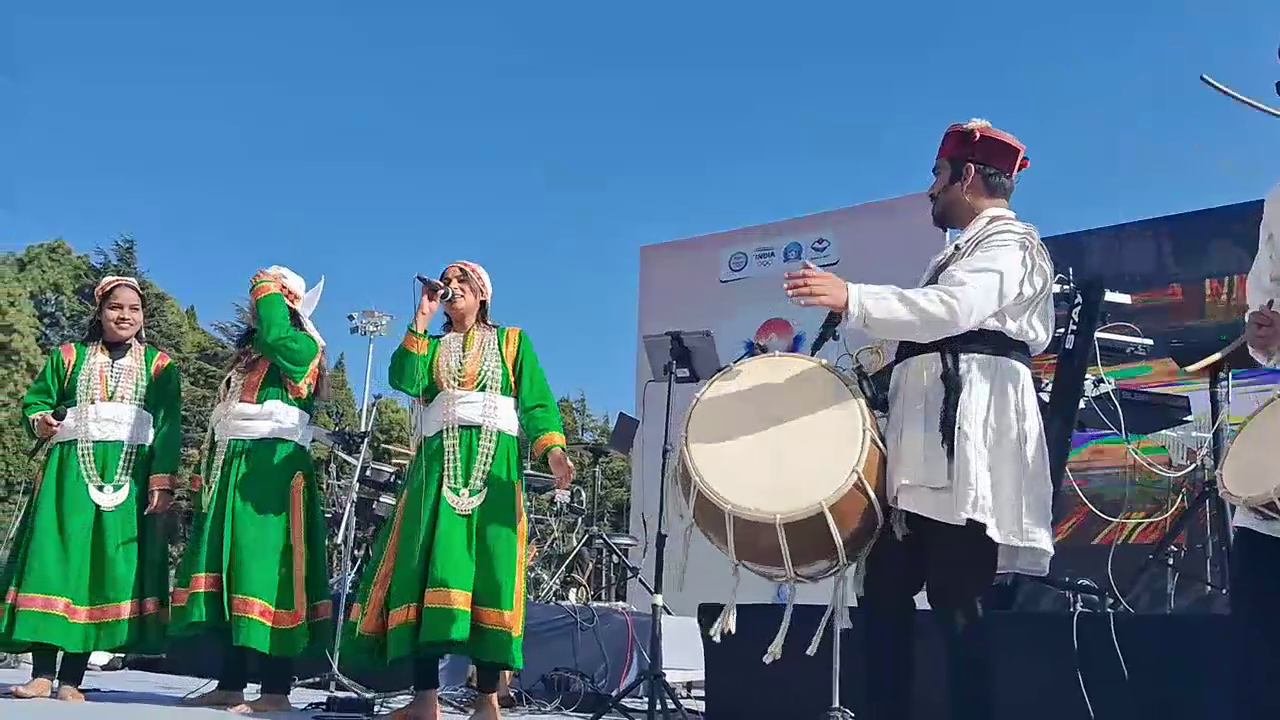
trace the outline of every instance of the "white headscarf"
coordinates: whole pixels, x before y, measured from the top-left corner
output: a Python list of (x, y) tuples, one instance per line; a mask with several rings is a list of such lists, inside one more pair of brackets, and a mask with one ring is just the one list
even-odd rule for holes
[(286, 291), (285, 295), (286, 303), (299, 313), (306, 333), (316, 341), (322, 350), (327, 344), (311, 319), (323, 293), (325, 280), (323, 275), (316, 285), (308, 290), (306, 282), (301, 276), (284, 266), (272, 266), (264, 272), (280, 277)]

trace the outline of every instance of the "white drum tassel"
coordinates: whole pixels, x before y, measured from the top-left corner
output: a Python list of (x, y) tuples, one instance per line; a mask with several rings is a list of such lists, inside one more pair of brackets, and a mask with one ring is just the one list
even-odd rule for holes
[(788, 600), (780, 627), (763, 660), (764, 664), (769, 664), (776, 660), (781, 658), (786, 637), (790, 628), (796, 597), (796, 583), (797, 579), (791, 557), (781, 516), (775, 516), (775, 524), (781, 553), (784, 563), (788, 588)]
[(734, 634), (736, 630), (736, 601), (740, 583), (740, 570), (741, 564), (736, 555), (736, 551), (733, 519), (729, 512), (724, 513), (729, 558), (733, 564), (733, 584), (730, 596), (720, 615), (709, 631), (709, 635), (714, 642), (720, 642), (723, 634)]
[[(833, 622), (837, 632), (845, 628), (850, 624), (843, 594), (843, 579), (849, 565), (843, 542), (839, 530), (827, 504), (823, 502), (822, 510), (837, 553), (837, 573), (834, 578), (832, 597), (806, 652), (810, 656), (815, 656), (829, 622)], [(838, 612), (837, 618), (831, 617)]]
[[(697, 485), (692, 478), (686, 507), (679, 510), (684, 523), (682, 534), (682, 546), (676, 571), (675, 584), (677, 590), (683, 591), (685, 587), (693, 534), (696, 524), (693, 508), (697, 497)], [(678, 483), (673, 480), (671, 490), (678, 490)]]

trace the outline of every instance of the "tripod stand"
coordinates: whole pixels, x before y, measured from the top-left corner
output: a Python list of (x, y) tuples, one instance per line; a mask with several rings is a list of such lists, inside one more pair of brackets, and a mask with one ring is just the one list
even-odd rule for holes
[[(615, 451), (613, 447), (598, 445), (581, 445), (573, 447), (589, 454), (593, 480), (590, 501), (590, 523), (584, 535), (570, 551), (560, 566), (555, 570), (539, 598), (538, 602), (548, 602), (566, 573), (582, 555), (589, 555), (593, 561), (592, 566), (599, 567), (604, 560), (611, 558), (626, 568), (629, 578), (634, 577), (650, 595), (655, 595), (655, 589), (643, 576), (639, 567), (633, 563), (610, 535), (601, 527), (599, 501), (602, 483), (600, 464), (605, 457)], [(592, 582), (592, 596), (602, 588)], [(598, 585), (603, 586), (604, 573), (602, 569), (600, 575), (602, 582)], [(672, 612), (663, 605), (667, 613)]]
[[(1227, 394), (1222, 382), (1230, 371), (1229, 359), (1222, 358), (1208, 367), (1209, 384), (1212, 472), (1207, 473), (1203, 484), (1186, 509), (1160, 538), (1153, 549), (1134, 572), (1121, 595), (1126, 598), (1139, 588), (1152, 571), (1159, 567), (1176, 567), (1177, 561), (1173, 556), (1173, 545), (1202, 508), (1207, 509), (1206, 535), (1206, 572), (1204, 578), (1198, 578), (1210, 592), (1226, 593), (1229, 568), (1229, 551), (1231, 538), (1226, 504), (1218, 492), (1217, 471), (1221, 469), (1225, 454), (1227, 429), (1223, 414), (1223, 402)], [(1215, 557), (1219, 560), (1215, 569)]]
[[(352, 557), (354, 548), (356, 524), (355, 509), (362, 471), (367, 466), (370, 455), (370, 440), (378, 412), (380, 396), (376, 396), (370, 410), (365, 428), (358, 433), (324, 433), (331, 439), (334, 456), (353, 467), (338, 534), (340, 546), (340, 555), (338, 599), (333, 650), (330, 654), (330, 669), (317, 678), (310, 679), (309, 683), (326, 682), (329, 693), (337, 692), (339, 686), (363, 698), (369, 696), (368, 692), (343, 675), (339, 669), (343, 630), (342, 620), (345, 616), (352, 582)], [(329, 705), (339, 704), (340, 700), (330, 696)], [(359, 446), (352, 447), (358, 439)], [(367, 703), (371, 711), (373, 703)]]
[(643, 687), (648, 702), (645, 717), (654, 720), (658, 717), (658, 704), (662, 705), (662, 718), (672, 717), (670, 703), (678, 717), (688, 720), (689, 715), (678, 699), (675, 689), (667, 679), (663, 664), (662, 645), (662, 623), (665, 606), (663, 596), (666, 542), (668, 538), (665, 515), (668, 471), (672, 447), (670, 438), (675, 384), (696, 383), (717, 372), (719, 363), (710, 331), (688, 332), (670, 331), (664, 334), (644, 336), (644, 344), (652, 368), (662, 367), (661, 374), (655, 373), (655, 380), (665, 381), (667, 390), (661, 453), (655, 546), (654, 577), (651, 593), (650, 631), (647, 666), (632, 682), (613, 695), (607, 706), (595, 714), (590, 720), (599, 720), (614, 710), (628, 718), (633, 718), (622, 702)]

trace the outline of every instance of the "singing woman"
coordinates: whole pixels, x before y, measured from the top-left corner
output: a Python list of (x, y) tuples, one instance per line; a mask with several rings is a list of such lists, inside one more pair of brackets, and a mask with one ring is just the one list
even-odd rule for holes
[[(190, 705), (227, 708), (242, 714), (289, 710), (294, 660), (304, 652), (321, 650), (332, 638), (332, 612), (325, 550), (326, 533), (310, 447), (310, 422), (317, 398), (325, 394), (324, 340), (310, 319), (323, 289), (323, 280), (309, 292), (303, 279), (285, 267), (271, 267), (251, 280), (252, 325), (239, 340), (233, 367), (224, 382), (210, 421), (201, 462), (202, 473), (191, 481), (198, 497), (196, 518), (173, 592), (173, 631), (179, 635), (210, 631), (219, 635), (226, 646), (218, 688), (189, 700)], [(261, 682), (260, 698), (246, 703), (244, 693), (252, 666), (257, 666)]]
[(500, 717), (497, 693), (501, 671), (522, 668), (526, 602), (525, 579), (528, 530), (517, 435), (524, 432), (536, 457), (546, 457), (560, 487), (567, 488), (576, 472), (566, 453), (560, 411), (527, 335), (515, 328), (497, 326), (489, 315), (494, 292), (487, 272), (475, 263), (459, 262), (447, 267), (440, 279), (447, 292), (443, 335), (426, 334), (443, 295), (425, 286), (414, 321), (391, 360), (390, 385), (427, 405), (415, 453), (393, 521), (383, 528), (346, 625), (345, 660), (374, 667), (412, 656), (416, 694), (412, 703), (389, 717), (440, 719), (438, 666), (443, 655), (456, 653), (470, 657), (476, 667), (480, 695), (472, 719), (489, 720)]
[(43, 462), (0, 579), (0, 650), (32, 653), (32, 680), (11, 690), (14, 698), (51, 698), (56, 681), (58, 700), (84, 702), (80, 688), (91, 651), (162, 652), (168, 597), (168, 556), (163, 514), (169, 507), (181, 458), (181, 405), (179, 372), (167, 356), (144, 342), (145, 301), (139, 284), (134, 278), (106, 277), (95, 288), (96, 310), (83, 340), (54, 350), (24, 398), (23, 409), (29, 432), (45, 444)]

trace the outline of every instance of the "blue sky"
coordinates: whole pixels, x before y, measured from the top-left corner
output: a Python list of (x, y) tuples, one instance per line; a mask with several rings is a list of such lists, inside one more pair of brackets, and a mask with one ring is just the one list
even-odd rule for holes
[[(922, 191), (942, 129), (950, 122), (984, 116), (1027, 142), (1032, 164), (1015, 198), (1018, 211), (1049, 234), (1261, 197), (1277, 180), (1280, 123), (1210, 92), (1196, 80), (1201, 71), (1268, 101), (1279, 74), (1280, 4), (1271, 0), (1207, 3), (1178, 0), (946, 3), (569, 3), (455, 4), (322, 2), (220, 3), (196, 14), (170, 2), (50, 3), (17, 0), (0, 12), (0, 249), (12, 249), (59, 236), (85, 252), (125, 231), (140, 240), (146, 271), (209, 321), (225, 316), (257, 267), (278, 263), (329, 281), (318, 321), (333, 345), (363, 363), (363, 347), (346, 334), (346, 313), (372, 306), (409, 319), (413, 276), (462, 257), (484, 263), (495, 278), (497, 319), (529, 330), (558, 392), (584, 391), (599, 410), (632, 410), (639, 246)], [(395, 340), (380, 346), (378, 380)]]

